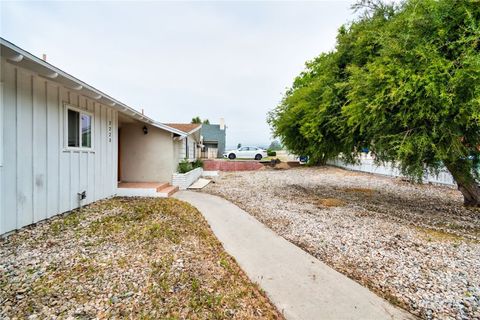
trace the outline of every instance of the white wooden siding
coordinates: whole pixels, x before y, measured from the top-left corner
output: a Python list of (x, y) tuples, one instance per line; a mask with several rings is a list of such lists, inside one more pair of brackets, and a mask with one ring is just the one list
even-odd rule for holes
[(177, 149), (178, 155), (178, 160), (179, 162), (183, 161), (186, 157), (186, 139), (182, 139), (175, 144)]
[(175, 145), (176, 153), (178, 158), (178, 162), (180, 162), (186, 159), (187, 153), (186, 155), (187, 142), (188, 144), (188, 159), (189, 161), (193, 161), (199, 158), (199, 153), (200, 151), (196, 147), (196, 143), (193, 137), (190, 135), (189, 137), (176, 142)]
[[(74, 91), (4, 61), (2, 63), (2, 83), (0, 115), (0, 235), (5, 233), (73, 209), (79, 207), (78, 192), (86, 191), (87, 196), (82, 205), (116, 194), (118, 114), (116, 110), (101, 104), (95, 100), (79, 95)], [(94, 130), (93, 137), (94, 149), (90, 151), (73, 151), (64, 149), (64, 102), (94, 114), (93, 121)]]
[[(188, 141), (188, 157), (190, 161), (192, 161), (196, 159), (196, 151), (193, 150), (195, 149), (195, 141), (191, 138), (189, 138)], [(195, 152), (195, 158), (194, 156), (194, 152)]]
[[(3, 120), (4, 116), (3, 103), (3, 94), (4, 80), (3, 76), (4, 72), (1, 72), (0, 79), (0, 235), (4, 223), (2, 218), (1, 220), (1, 215), (3, 204), (3, 200), (1, 195), (3, 194), (2, 182), (3, 174), (3, 146), (4, 148), (3, 139)], [(4, 65), (3, 62), (0, 66), (0, 70), (3, 70)]]

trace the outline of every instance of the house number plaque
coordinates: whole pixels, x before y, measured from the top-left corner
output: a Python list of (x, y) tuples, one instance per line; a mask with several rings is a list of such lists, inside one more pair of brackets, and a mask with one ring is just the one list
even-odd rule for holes
[(112, 140), (112, 121), (108, 121), (108, 142), (111, 142)]

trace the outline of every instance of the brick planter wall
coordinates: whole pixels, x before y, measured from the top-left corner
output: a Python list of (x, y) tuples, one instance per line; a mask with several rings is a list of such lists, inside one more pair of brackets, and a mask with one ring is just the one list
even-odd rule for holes
[(236, 160), (232, 161), (226, 160), (204, 160), (204, 164), (203, 167), (205, 171), (249, 171), (258, 170), (264, 167), (261, 163), (251, 160)]

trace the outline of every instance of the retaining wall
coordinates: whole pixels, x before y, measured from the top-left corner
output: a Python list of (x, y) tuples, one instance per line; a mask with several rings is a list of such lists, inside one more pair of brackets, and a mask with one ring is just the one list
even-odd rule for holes
[(180, 190), (184, 190), (186, 189), (196, 181), (199, 179), (203, 172), (203, 168), (197, 168), (185, 173), (174, 173), (172, 177), (172, 185), (174, 186), (178, 186)]
[(249, 171), (258, 170), (264, 167), (262, 164), (256, 161), (250, 160), (204, 160), (204, 164), (203, 166), (204, 170), (209, 171)]

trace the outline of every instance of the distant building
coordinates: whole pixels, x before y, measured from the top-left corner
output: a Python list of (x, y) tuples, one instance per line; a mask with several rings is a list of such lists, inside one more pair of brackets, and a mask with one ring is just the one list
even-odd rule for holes
[(226, 137), (226, 128), (225, 123), (222, 117), (219, 124), (202, 124), (201, 135), (203, 139), (202, 158), (222, 158), (225, 151)]

